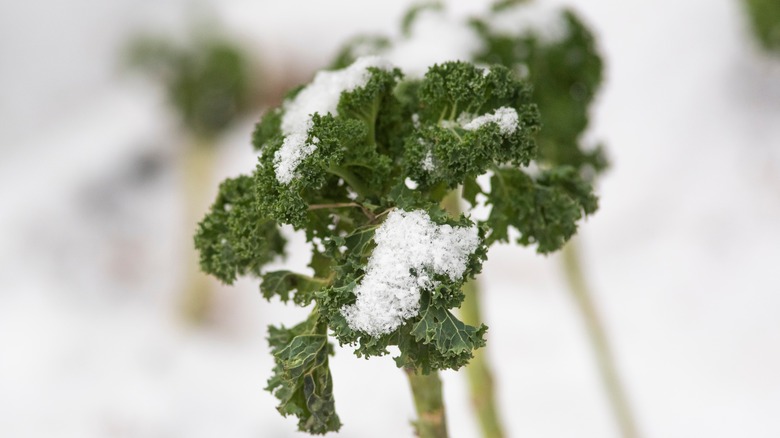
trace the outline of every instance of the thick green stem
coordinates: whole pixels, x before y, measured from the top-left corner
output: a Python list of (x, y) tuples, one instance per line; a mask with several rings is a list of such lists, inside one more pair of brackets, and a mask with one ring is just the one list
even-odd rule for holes
[(446, 415), (442, 392), (442, 384), (438, 372), (432, 372), (426, 376), (412, 368), (404, 368), (411, 388), (417, 415), (417, 419), (414, 423), (418, 438), (447, 438)]
[(625, 438), (634, 438), (639, 436), (635, 422), (623, 387), (620, 380), (603, 325), (600, 320), (590, 293), (586, 284), (580, 262), (578, 250), (574, 242), (570, 241), (564, 248), (562, 252), (564, 266), (569, 288), (583, 318), (590, 341), (607, 395), (620, 429), (621, 436)]
[(368, 197), (373, 194), (373, 191), (356, 175), (345, 167), (339, 166), (332, 166), (328, 168), (328, 172), (341, 178), (358, 194), (363, 197)]
[[(484, 347), (473, 352), (474, 356), (466, 367), (466, 371), (470, 392), (471, 402), (479, 423), (483, 438), (501, 438), (505, 437), (496, 399), (493, 373)], [(460, 309), (460, 315), (463, 322), (472, 326), (478, 327), (484, 322), (481, 312), (479, 288), (476, 280), (471, 280), (464, 285), (463, 290), (465, 297)], [(459, 195), (458, 190), (453, 190), (442, 201), (442, 206), (452, 216), (457, 218), (460, 214)]]

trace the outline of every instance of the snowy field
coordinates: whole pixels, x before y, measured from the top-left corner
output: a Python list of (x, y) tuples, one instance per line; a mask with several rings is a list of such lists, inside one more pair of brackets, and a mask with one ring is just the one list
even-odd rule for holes
[[(207, 8), (204, 3), (77, 0), (69, 2), (3, 2), (0, 6), (0, 357), (0, 437), (204, 437), (295, 437), (295, 420), (280, 417), (264, 387), (273, 363), (265, 340), (265, 325), (298, 322), (305, 311), (262, 300), (253, 279), (220, 289), (213, 323), (195, 330), (180, 320), (176, 301), (186, 269), (191, 229), (184, 215), (181, 157), (183, 141), (158, 89), (119, 72), (117, 50), (137, 30), (167, 28), (180, 35), (194, 8), (213, 15), (255, 49), (273, 75), (295, 68), (309, 72), (328, 61), (344, 38), (360, 31), (392, 32), (408, 2), (224, 1)], [(780, 437), (780, 59), (768, 59), (753, 46), (736, 0), (640, 1), (581, 0), (572, 2), (597, 32), (606, 60), (606, 81), (593, 114), (592, 137), (605, 140), (613, 166), (599, 186), (601, 209), (580, 230), (587, 271), (614, 346), (644, 437)], [(541, 257), (526, 249), (499, 247), (491, 252), (482, 277), (491, 358), (495, 364), (504, 416), (512, 437), (617, 437), (578, 315), (560, 276), (560, 259)], [(411, 437), (412, 403), (405, 378), (389, 358), (361, 360), (342, 348), (332, 360), (337, 407), (344, 425), (340, 437)], [(255, 167), (248, 141), (255, 115), (223, 137), (213, 189), (220, 179)], [(456, 438), (478, 437), (466, 400), (464, 376), (444, 372), (451, 435)], [(306, 247), (301, 237), (294, 236), (287, 264), (304, 270)], [(484, 7), (464, 0), (452, 5), (459, 13)]]

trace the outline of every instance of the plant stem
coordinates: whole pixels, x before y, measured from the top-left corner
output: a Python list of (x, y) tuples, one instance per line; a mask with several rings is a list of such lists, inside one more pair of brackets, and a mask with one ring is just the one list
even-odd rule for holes
[(373, 191), (367, 186), (363, 182), (359, 177), (345, 167), (339, 166), (332, 166), (328, 168), (328, 172), (337, 176), (343, 179), (356, 193), (365, 198), (373, 194)]
[[(505, 436), (496, 399), (493, 373), (484, 347), (473, 352), (474, 356), (466, 367), (466, 371), (471, 395), (471, 401), (478, 418), (483, 438), (501, 438)], [(465, 298), (460, 309), (460, 316), (464, 323), (477, 327), (482, 323), (479, 290), (477, 280), (472, 280), (464, 285)]]
[[(496, 399), (493, 373), (484, 347), (474, 351), (474, 356), (466, 367), (466, 371), (470, 392), (471, 402), (476, 415), (484, 438), (501, 438), (505, 436), (499, 413), (498, 405)], [(460, 316), (463, 322), (474, 327), (479, 327), (483, 321), (481, 312), (479, 286), (475, 279), (464, 284), (463, 290), (465, 297), (460, 309)], [(457, 218), (460, 214), (459, 195), (458, 190), (453, 190), (442, 201), (442, 206), (452, 216)]]
[(577, 247), (574, 241), (570, 241), (563, 249), (562, 254), (565, 273), (569, 288), (583, 318), (606, 392), (614, 414), (618, 423), (622, 438), (633, 438), (638, 437), (637, 427), (623, 387), (620, 380), (606, 334), (585, 281)]
[(448, 434), (446, 424), (446, 416), (444, 403), (442, 393), (442, 384), (438, 372), (433, 371), (427, 376), (412, 368), (404, 368), (411, 388), (418, 419), (413, 423), (419, 438), (447, 438)]
[[(187, 230), (193, 230), (203, 214), (208, 205), (209, 188), (211, 184), (215, 151), (215, 145), (208, 140), (199, 138), (188, 144), (184, 154), (184, 169)], [(199, 270), (197, 253), (190, 242), (188, 270), (181, 297), (181, 307), (184, 318), (189, 322), (198, 325), (205, 322), (212, 307), (213, 297), (213, 289), (211, 279)]]

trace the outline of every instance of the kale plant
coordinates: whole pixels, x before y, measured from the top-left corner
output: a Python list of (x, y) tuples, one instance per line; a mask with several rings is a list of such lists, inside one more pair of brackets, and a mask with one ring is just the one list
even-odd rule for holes
[[(330, 70), (320, 71), (310, 83), (292, 90), (280, 107), (268, 111), (257, 125), (251, 142), (260, 154), (255, 172), (224, 181), (216, 201), (194, 237), (203, 270), (230, 284), (240, 275), (260, 276), (262, 296), (312, 308), (308, 319), (292, 327), (270, 326), (268, 337), (276, 365), (266, 388), (278, 398), (280, 414), (297, 416), (299, 429), (316, 435), (338, 430), (341, 424), (333, 396), (334, 379), (327, 364), (334, 350), (330, 340), (353, 347), (357, 357), (389, 355), (388, 346), (398, 347), (395, 363), (408, 373), (418, 413), (417, 432), (422, 437), (447, 436), (438, 370), (458, 369), (468, 364), (477, 350), (485, 345), (486, 325), (464, 323), (453, 312), (464, 300), (464, 288), (480, 271), (490, 245), (510, 241), (533, 246), (542, 254), (560, 249), (576, 231), (579, 221), (598, 206), (586, 169), (604, 168), (600, 152), (574, 154), (538, 148), (544, 132), (554, 135), (556, 126), (542, 126), (537, 96), (529, 80), (500, 56), (499, 43), (484, 24), (476, 20), (467, 24), (484, 49), (471, 59), (422, 61), (422, 71), (396, 64), (404, 44), (381, 37), (360, 38), (343, 50)], [(283, 223), (303, 232), (312, 246), (309, 273), (263, 270), (265, 263), (284, 253)], [(484, 219), (442, 205), (459, 194), (473, 206), (484, 203), (491, 211)], [(415, 8), (403, 22), (410, 35), (423, 8)], [(375, 51), (381, 56), (358, 56)]]

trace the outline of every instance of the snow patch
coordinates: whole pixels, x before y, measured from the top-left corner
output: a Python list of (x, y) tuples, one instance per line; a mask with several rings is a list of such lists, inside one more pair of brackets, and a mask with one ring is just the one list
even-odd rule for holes
[(425, 156), (421, 163), (421, 165), (422, 169), (429, 173), (436, 169), (433, 160), (433, 156), (431, 151), (428, 151)]
[(487, 20), (491, 31), (516, 36), (525, 36), (533, 34), (543, 42), (551, 43), (563, 40), (567, 36), (569, 29), (561, 7), (544, 2), (535, 1), (530, 3), (524, 3), (513, 8), (505, 10), (498, 14), (491, 14)]
[(483, 46), (482, 40), (478, 34), (467, 22), (449, 17), (445, 11), (429, 9), (420, 12), (414, 21), (410, 30), (410, 37), (394, 41), (393, 47), (384, 54), (388, 59), (400, 68), (407, 76), (416, 77), (422, 77), (432, 65), (449, 61), (466, 61), (470, 62)]
[(488, 123), (494, 123), (498, 125), (501, 134), (506, 135), (511, 135), (517, 130), (519, 118), (515, 109), (510, 107), (500, 107), (491, 114), (487, 114), (474, 118), (466, 123), (462, 113), (458, 120), (464, 130), (476, 130)]
[(341, 312), (352, 329), (364, 332), (372, 336), (378, 336), (392, 332), (406, 320), (417, 315), (419, 311), (421, 290), (437, 286), (431, 277), (435, 274), (446, 275), (453, 281), (460, 279), (465, 271), (469, 257), (476, 249), (479, 243), (477, 227), (457, 227), (435, 224), (424, 210), (405, 211), (394, 210), (377, 230), (374, 239), (376, 246), (366, 266), (366, 273), (361, 282), (355, 289), (357, 300), (355, 304), (342, 307)]
[(392, 64), (380, 57), (374, 56), (358, 58), (354, 63), (342, 70), (318, 72), (313, 81), (299, 92), (295, 97), (285, 102), (283, 106), (285, 112), (281, 122), (281, 129), (285, 137), (281, 148), (274, 154), (274, 166), (277, 179), (281, 184), (289, 184), (297, 175), (296, 171), (301, 162), (316, 150), (319, 139), (313, 138), (311, 142), (307, 142), (308, 132), (312, 125), (312, 116), (316, 113), (323, 115), (328, 114), (337, 115), (337, 107), (342, 93), (351, 91), (365, 86), (370, 78), (370, 67), (388, 70), (393, 68)]

